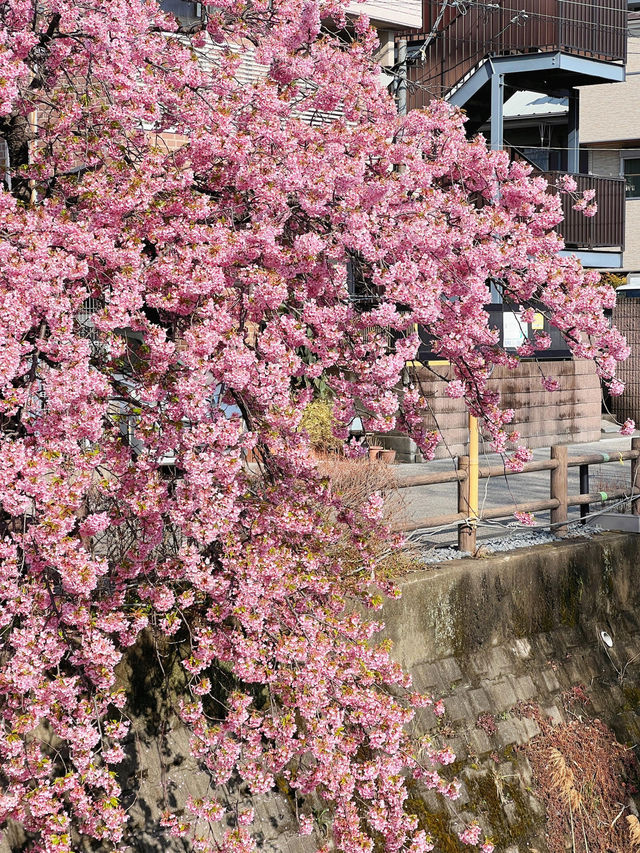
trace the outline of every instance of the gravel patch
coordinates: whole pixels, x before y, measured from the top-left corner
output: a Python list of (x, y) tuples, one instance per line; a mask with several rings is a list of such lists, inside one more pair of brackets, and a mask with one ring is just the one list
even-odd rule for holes
[[(562, 541), (568, 538), (577, 539), (591, 539), (595, 533), (601, 532), (598, 527), (591, 526), (587, 527), (580, 524), (570, 524), (567, 529), (567, 533), (561, 538), (546, 530), (518, 530), (504, 536), (483, 540), (478, 543), (478, 553), (483, 556)], [(432, 565), (456, 559), (469, 558), (473, 556), (470, 552), (461, 552), (455, 547), (424, 547), (420, 554), (420, 561), (426, 565)]]

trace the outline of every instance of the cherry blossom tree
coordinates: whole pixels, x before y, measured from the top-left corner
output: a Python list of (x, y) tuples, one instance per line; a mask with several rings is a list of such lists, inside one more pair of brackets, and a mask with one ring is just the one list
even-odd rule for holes
[[(9, 144), (11, 183), (0, 192), (0, 415), (2, 422), (0, 581), (0, 825), (12, 820), (25, 827), (31, 851), (69, 851), (90, 840), (104, 850), (128, 847), (117, 772), (128, 730), (127, 698), (115, 676), (119, 662), (143, 631), (188, 648), (181, 665), (187, 685), (178, 713), (192, 732), (192, 753), (212, 777), (212, 798), (191, 802), (188, 816), (165, 815), (166, 826), (199, 850), (248, 851), (253, 846), (250, 814), (217, 830), (224, 813), (214, 788), (237, 776), (258, 796), (281, 778), (296, 793), (314, 792), (332, 807), (335, 845), (346, 853), (371, 850), (375, 836), (387, 851), (432, 849), (403, 807), (410, 775), (454, 798), (459, 788), (437, 771), (453, 757), (428, 742), (414, 746), (405, 731), (415, 705), (428, 704), (374, 636), (377, 629), (350, 601), (377, 607), (387, 591), (369, 535), (385, 536), (380, 496), (374, 494), (359, 511), (344, 506), (318, 471), (299, 421), (319, 378), (329, 387), (338, 435), (344, 437), (357, 411), (369, 430), (405, 429), (429, 456), (438, 438), (423, 427), (426, 402), (406, 369), (417, 350), (416, 325), (427, 327), (456, 374), (449, 389), (485, 420), (497, 450), (517, 439), (487, 382), (493, 364), (513, 365), (518, 357), (501, 350), (484, 309), (491, 282), (524, 311), (541, 305), (577, 356), (591, 358), (609, 383), (626, 346), (602, 315), (614, 293), (572, 258), (559, 258), (560, 201), (526, 166), (465, 137), (463, 115), (442, 103), (399, 118), (372, 59), (377, 40), (364, 15), (349, 23), (341, 0), (216, 0), (201, 24), (182, 26), (150, 0), (1, 0), (0, 5), (0, 131)], [(548, 347), (548, 337), (537, 333), (520, 355)], [(252, 83), (241, 71), (248, 55), (262, 71)], [(222, 699), (214, 681), (221, 666), (231, 684)], [(300, 833), (313, 831), (313, 814), (299, 814)], [(462, 841), (481, 843), (479, 829), (460, 832)], [(350, 299), (349, 282), (367, 299)]]

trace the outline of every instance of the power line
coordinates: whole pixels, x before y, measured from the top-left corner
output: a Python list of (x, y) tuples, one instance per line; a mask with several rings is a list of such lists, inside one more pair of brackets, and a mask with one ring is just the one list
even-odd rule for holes
[[(549, 145), (536, 145), (525, 143), (510, 143), (505, 140), (505, 148), (512, 147), (520, 150), (531, 149), (549, 151), (562, 151), (575, 150), (572, 146)], [(635, 146), (613, 148), (591, 147), (580, 147), (580, 153), (615, 152), (615, 153), (630, 152), (639, 152), (636, 156), (640, 158), (640, 138)], [(581, 145), (586, 146), (591, 143), (582, 143)]]

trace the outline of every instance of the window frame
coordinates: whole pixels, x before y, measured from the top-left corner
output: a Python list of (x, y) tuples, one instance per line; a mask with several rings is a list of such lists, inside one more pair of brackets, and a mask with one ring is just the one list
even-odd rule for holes
[[(625, 200), (635, 200), (640, 199), (640, 149), (630, 149), (620, 154), (620, 176), (625, 179)], [(638, 162), (637, 170), (632, 175), (628, 175), (626, 171), (626, 162), (634, 160)], [(635, 179), (633, 183), (629, 185), (628, 180), (629, 176)]]

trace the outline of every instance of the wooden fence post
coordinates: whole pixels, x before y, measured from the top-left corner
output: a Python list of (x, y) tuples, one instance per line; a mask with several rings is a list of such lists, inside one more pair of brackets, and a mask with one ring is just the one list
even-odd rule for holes
[(551, 459), (557, 460), (558, 464), (550, 473), (550, 499), (559, 501), (558, 507), (551, 510), (551, 525), (560, 525), (555, 528), (555, 532), (562, 535), (567, 531), (563, 523), (568, 522), (568, 446), (551, 446)]
[[(640, 457), (631, 460), (631, 491), (630, 493), (632, 497), (636, 494), (640, 493)], [(632, 501), (632, 513), (635, 515), (640, 515), (640, 499)], [(640, 437), (633, 437), (631, 443), (631, 449), (635, 451), (640, 451)]]
[[(467, 475), (458, 481), (458, 511), (468, 517), (470, 514), (470, 480), (469, 476), (470, 460), (468, 456), (460, 456), (458, 459), (458, 469)], [(463, 523), (458, 526), (458, 550), (474, 554), (476, 547), (476, 528), (475, 524)]]

